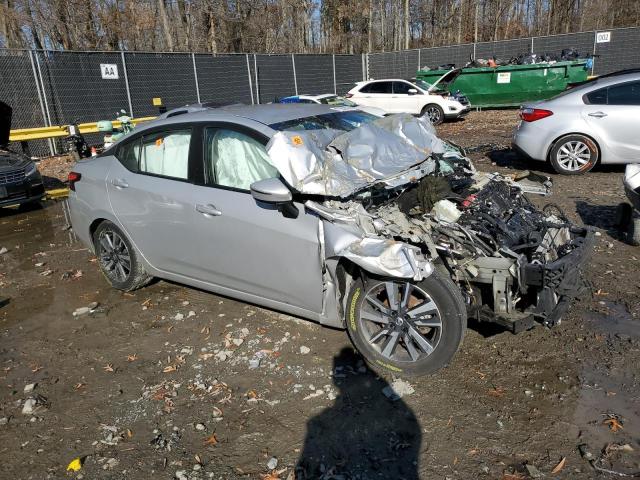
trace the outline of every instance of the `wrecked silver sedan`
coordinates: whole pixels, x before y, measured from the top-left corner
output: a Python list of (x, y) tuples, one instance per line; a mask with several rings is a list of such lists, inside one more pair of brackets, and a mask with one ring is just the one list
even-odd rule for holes
[(529, 328), (537, 321), (551, 327), (559, 322), (572, 300), (585, 288), (580, 269), (591, 249), (592, 233), (569, 222), (560, 209), (552, 205), (539, 210), (524, 194), (549, 194), (550, 180), (529, 173), (517, 178), (477, 172), (463, 151), (440, 140), (428, 120), (407, 115), (378, 118), (358, 110), (306, 105), (235, 106), (211, 109), (201, 106), (186, 107), (145, 126), (94, 159), (80, 161), (70, 175), (70, 202), (73, 230), (94, 252), (110, 285), (125, 291), (143, 287), (153, 276), (176, 281), (346, 329), (354, 344), (373, 368), (406, 376), (432, 373), (450, 362), (462, 340), (468, 317), (500, 324), (515, 332)]

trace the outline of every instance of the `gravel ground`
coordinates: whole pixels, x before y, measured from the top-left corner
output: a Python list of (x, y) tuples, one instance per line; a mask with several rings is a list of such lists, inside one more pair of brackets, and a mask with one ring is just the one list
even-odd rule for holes
[[(640, 470), (639, 324), (640, 250), (623, 243), (615, 228), (615, 207), (623, 199), (622, 168), (599, 168), (584, 177), (559, 177), (542, 164), (527, 163), (508, 149), (516, 111), (472, 112), (466, 120), (439, 126), (441, 136), (469, 148), (479, 170), (507, 172), (531, 168), (554, 177), (554, 201), (576, 222), (595, 226), (600, 233), (588, 272), (595, 294), (575, 303), (561, 325), (551, 330), (541, 327), (516, 335), (473, 324), (451, 366), (434, 376), (406, 382), (381, 379), (369, 371), (352, 349), (344, 332), (176, 284), (159, 281), (129, 295), (108, 288), (90, 254), (67, 232), (61, 203), (49, 202), (41, 209), (0, 211), (0, 222), (0, 266), (0, 478), (177, 479), (234, 478), (293, 479), (296, 464), (304, 471), (310, 458), (323, 467), (297, 479), (519, 479), (544, 477), (573, 479), (622, 478), (616, 474), (596, 471), (594, 467), (630, 474)], [(50, 158), (39, 165), (45, 176), (64, 180), (68, 162)], [(394, 402), (382, 392), (389, 384), (405, 395)], [(80, 458), (81, 470), (65, 473), (72, 459)]]

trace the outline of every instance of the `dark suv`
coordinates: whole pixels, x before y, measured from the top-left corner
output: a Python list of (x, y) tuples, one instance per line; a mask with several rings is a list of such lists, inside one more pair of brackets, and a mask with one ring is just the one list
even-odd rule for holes
[(29, 159), (26, 155), (12, 151), (8, 148), (11, 125), (12, 108), (0, 101), (0, 207), (19, 204), (34, 203), (39, 202), (45, 195), (43, 180), (34, 162)]

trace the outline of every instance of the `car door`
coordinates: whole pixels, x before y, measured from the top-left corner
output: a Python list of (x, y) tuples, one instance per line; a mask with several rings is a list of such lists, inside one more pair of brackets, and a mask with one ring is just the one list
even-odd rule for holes
[(640, 130), (640, 81), (631, 81), (605, 87), (585, 94), (584, 99), (586, 104), (583, 109), (583, 117), (590, 126), (598, 135), (601, 141), (606, 144), (606, 149), (609, 155), (603, 155), (603, 162), (627, 163), (640, 161), (640, 138), (638, 134)]
[[(393, 81), (393, 97), (394, 107), (396, 112), (404, 112), (414, 114), (420, 113), (421, 107), (420, 109), (421, 99), (424, 97), (416, 87), (407, 82), (399, 81)], [(416, 92), (410, 94), (410, 90), (415, 90)]]
[(193, 253), (198, 259), (197, 279), (245, 293), (318, 313), (322, 311), (323, 284), (319, 237), (319, 218), (305, 213), (302, 203), (294, 203), (298, 213), (295, 218), (289, 218), (272, 205), (256, 202), (248, 189), (253, 182), (278, 176), (278, 172), (270, 163), (264, 146), (266, 139), (256, 132), (231, 124), (214, 124), (203, 129), (202, 170), (203, 183), (196, 186), (191, 197), (193, 225), (192, 234), (198, 243)]
[(119, 162), (115, 162), (108, 172), (106, 185), (109, 201), (117, 220), (151, 266), (160, 270), (183, 275), (193, 275), (193, 265), (184, 253), (192, 248), (189, 214), (193, 204), (191, 197), (193, 186), (189, 172), (189, 160), (190, 150), (193, 146), (192, 137), (193, 129), (188, 125), (157, 129), (123, 142), (115, 151)]
[(359, 105), (370, 106), (380, 108), (389, 113), (395, 113), (392, 96), (393, 96), (392, 81), (376, 81), (364, 85), (359, 91), (359, 95), (353, 98)]

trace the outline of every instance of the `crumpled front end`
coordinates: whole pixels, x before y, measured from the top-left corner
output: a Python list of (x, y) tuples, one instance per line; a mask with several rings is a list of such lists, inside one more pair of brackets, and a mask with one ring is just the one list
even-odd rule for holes
[(510, 176), (477, 172), (462, 150), (439, 140), (429, 122), (421, 118), (398, 115), (384, 118), (345, 133), (328, 130), (304, 132), (282, 132), (275, 135), (268, 147), (270, 157), (287, 183), (303, 195), (312, 195), (304, 206), (321, 217), (322, 260), (346, 259), (370, 274), (419, 282), (437, 269), (448, 276), (458, 285), (467, 305), (468, 314), (482, 321), (496, 322), (515, 332), (530, 328), (535, 320), (550, 326), (559, 323), (570, 302), (586, 288), (582, 271), (593, 245), (593, 231), (573, 225), (557, 206), (551, 205), (539, 210), (524, 194), (549, 195), (551, 187), (550, 178), (527, 172)]

